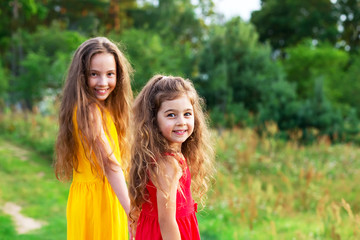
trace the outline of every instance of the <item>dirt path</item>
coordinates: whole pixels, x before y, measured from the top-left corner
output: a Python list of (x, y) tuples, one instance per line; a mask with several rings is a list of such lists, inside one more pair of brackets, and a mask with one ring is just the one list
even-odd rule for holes
[[(1, 210), (6, 214), (10, 215), (12, 218), (15, 225), (16, 230), (18, 234), (24, 234), (29, 232), (30, 231), (41, 228), (42, 226), (46, 224), (45, 222), (36, 220), (32, 218), (25, 216), (21, 213), (21, 206), (18, 205), (12, 202), (7, 202), (3, 205), (5, 206), (0, 206), (0, 210)], [(28, 160), (29, 152), (17, 146), (7, 142), (2, 142), (0, 149), (5, 149), (10, 150), (13, 155), (22, 161), (26, 161)]]
[(2, 142), (1, 146), (0, 147), (2, 149), (7, 149), (11, 151), (12, 151), (13, 154), (21, 160), (24, 161), (28, 160), (28, 158), (29, 152), (26, 150), (10, 143), (6, 142)]
[(2, 208), (3, 212), (11, 216), (15, 224), (17, 233), (20, 234), (24, 234), (30, 231), (41, 228), (41, 227), (47, 223), (40, 221), (36, 220), (25, 216), (20, 213), (21, 209), (21, 207), (11, 202), (7, 202)]

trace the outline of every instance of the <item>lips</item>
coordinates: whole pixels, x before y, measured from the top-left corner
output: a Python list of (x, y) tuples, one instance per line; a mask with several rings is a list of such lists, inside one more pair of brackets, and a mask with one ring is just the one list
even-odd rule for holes
[(109, 88), (105, 89), (95, 89), (95, 92), (100, 95), (106, 94), (109, 89)]
[(173, 131), (173, 132), (178, 135), (182, 135), (186, 133), (188, 131), (186, 130), (177, 130)]

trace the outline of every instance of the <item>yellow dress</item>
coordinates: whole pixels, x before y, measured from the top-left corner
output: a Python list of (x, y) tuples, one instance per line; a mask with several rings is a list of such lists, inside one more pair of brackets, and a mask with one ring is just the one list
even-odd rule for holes
[[(67, 240), (119, 240), (125, 239), (128, 240), (128, 224), (126, 214), (113, 190), (106, 177), (103, 179), (97, 175), (91, 169), (90, 163), (87, 159), (78, 134), (79, 133), (76, 118), (76, 111), (74, 111), (73, 122), (77, 134), (76, 138), (79, 148), (77, 155), (79, 160), (78, 171), (73, 170), (73, 180), (70, 189), (67, 206)], [(119, 162), (120, 160), (120, 153), (116, 128), (109, 113), (106, 113), (107, 125), (111, 137), (115, 144), (114, 154)]]

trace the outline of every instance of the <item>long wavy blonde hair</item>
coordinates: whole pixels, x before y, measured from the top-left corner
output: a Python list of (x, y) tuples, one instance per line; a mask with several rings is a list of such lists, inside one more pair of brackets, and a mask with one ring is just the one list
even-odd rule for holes
[[(133, 70), (123, 53), (119, 49), (117, 45), (104, 37), (96, 37), (86, 41), (79, 46), (74, 55), (68, 71), (59, 112), (59, 130), (55, 147), (55, 158), (54, 165), (56, 177), (60, 180), (70, 180), (72, 177), (73, 169), (77, 171), (79, 160), (76, 153), (79, 147), (84, 147), (90, 150), (88, 153), (88, 158), (93, 169), (105, 176), (105, 167), (108, 159), (101, 157), (101, 150), (99, 146), (95, 144), (98, 137), (91, 126), (90, 106), (95, 103), (102, 113), (105, 109), (111, 114), (117, 131), (121, 154), (122, 161), (126, 166), (126, 161), (129, 161), (130, 154), (129, 147), (129, 122), (133, 97), (131, 87), (130, 81)], [(102, 53), (109, 53), (114, 56), (116, 64), (116, 84), (115, 88), (102, 105), (94, 95), (87, 84), (87, 79), (90, 73), (90, 63), (93, 56)], [(81, 133), (81, 137), (83, 146), (78, 146), (73, 121), (73, 116), (75, 108), (77, 118), (78, 128)], [(102, 122), (106, 122), (106, 114), (102, 114)], [(103, 124), (106, 132), (109, 132), (105, 124)]]
[(133, 108), (133, 116), (134, 132), (131, 156), (129, 187), (129, 192), (131, 204), (130, 218), (134, 227), (140, 214), (142, 205), (147, 199), (147, 192), (146, 187), (150, 176), (153, 183), (159, 190), (159, 182), (156, 176), (164, 176), (162, 169), (158, 167), (166, 158), (160, 157), (166, 152), (172, 152), (166, 139), (161, 135), (157, 122), (157, 113), (163, 101), (175, 99), (185, 94), (189, 98), (194, 110), (194, 130), (192, 134), (182, 145), (182, 152), (187, 161), (192, 177), (192, 191), (194, 198), (203, 202), (205, 194), (208, 189), (210, 181), (213, 175), (213, 148), (211, 142), (206, 115), (203, 110), (204, 104), (203, 99), (199, 97), (191, 81), (180, 77), (156, 75), (152, 78), (149, 81), (138, 95), (135, 100)]

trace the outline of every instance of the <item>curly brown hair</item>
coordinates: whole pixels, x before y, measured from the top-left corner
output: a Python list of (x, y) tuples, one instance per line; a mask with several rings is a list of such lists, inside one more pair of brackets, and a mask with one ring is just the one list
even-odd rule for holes
[(199, 96), (190, 80), (171, 76), (156, 75), (151, 78), (138, 95), (135, 100), (133, 108), (133, 128), (134, 130), (131, 157), (129, 187), (129, 192), (131, 204), (130, 217), (134, 227), (140, 214), (142, 205), (147, 199), (147, 193), (146, 188), (150, 176), (153, 183), (159, 190), (159, 182), (156, 176), (164, 176), (161, 168), (157, 167), (168, 158), (160, 157), (166, 152), (172, 152), (166, 139), (161, 135), (157, 122), (157, 113), (163, 101), (175, 99), (183, 95), (187, 96), (193, 106), (195, 120), (193, 133), (182, 145), (181, 151), (188, 163), (192, 178), (192, 190), (194, 197), (203, 203), (205, 194), (209, 186), (209, 182), (212, 178), (214, 172), (213, 163), (214, 152), (207, 121), (207, 117), (204, 111), (204, 101)]
[[(116, 44), (104, 37), (96, 37), (88, 40), (81, 44), (75, 52), (71, 63), (68, 72), (63, 91), (62, 99), (59, 112), (59, 130), (55, 147), (55, 156), (54, 165), (56, 177), (60, 180), (70, 180), (72, 177), (73, 170), (77, 170), (79, 161), (76, 154), (78, 147), (85, 147), (90, 150), (87, 155), (93, 170), (100, 169), (104, 177), (105, 173), (104, 167), (107, 163), (107, 159), (101, 157), (101, 149), (95, 144), (97, 136), (92, 127), (90, 107), (95, 103), (102, 113), (106, 109), (112, 116), (118, 135), (122, 161), (126, 165), (126, 161), (129, 161), (130, 154), (129, 147), (129, 123), (133, 96), (130, 82), (133, 71), (131, 66), (124, 55)], [(102, 105), (90, 90), (87, 83), (87, 79), (90, 73), (90, 63), (93, 56), (102, 53), (109, 53), (114, 56), (116, 64), (116, 84), (115, 88)], [(73, 123), (73, 115), (76, 108), (78, 128), (81, 133), (82, 143), (85, 146), (78, 146), (74, 136), (76, 135)], [(106, 114), (102, 114), (104, 123), (106, 119)], [(106, 132), (108, 131), (105, 124), (103, 124)]]

